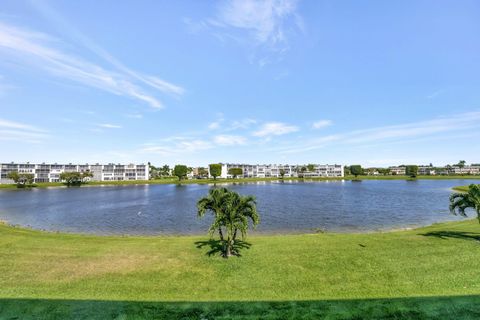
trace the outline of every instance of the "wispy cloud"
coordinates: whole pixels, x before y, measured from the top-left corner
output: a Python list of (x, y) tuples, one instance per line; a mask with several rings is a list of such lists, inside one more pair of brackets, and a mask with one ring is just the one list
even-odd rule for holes
[(139, 113), (136, 113), (132, 114), (126, 114), (125, 117), (133, 119), (142, 119), (143, 117), (143, 115)]
[(99, 124), (98, 127), (109, 129), (118, 129), (122, 128), (122, 126), (108, 123), (103, 123), (105, 124)]
[(0, 140), (5, 141), (18, 141), (32, 143), (39, 143), (49, 137), (49, 136), (46, 130), (30, 125), (22, 123), (12, 121), (4, 119), (0, 119)]
[(439, 117), (434, 119), (423, 121), (390, 126), (386, 126), (369, 129), (352, 131), (352, 132), (329, 135), (311, 139), (303, 143), (297, 143), (289, 147), (285, 147), (277, 150), (286, 153), (293, 153), (304, 152), (325, 147), (332, 144), (338, 145), (342, 144), (357, 145), (357, 146), (372, 143), (390, 143), (401, 140), (412, 139), (419, 139), (427, 137), (435, 137), (441, 134), (445, 134), (460, 131), (471, 131), (480, 129), (480, 112), (471, 112), (445, 117)]
[(155, 108), (162, 108), (163, 106), (159, 99), (147, 91), (144, 85), (148, 85), (159, 91), (180, 94), (184, 93), (182, 88), (152, 76), (144, 76), (127, 68), (107, 53), (98, 48), (98, 53), (115, 67), (115, 71), (108, 70), (101, 66), (86, 60), (74, 54), (69, 53), (63, 48), (66, 44), (49, 35), (3, 23), (0, 23), (0, 48), (0, 52), (21, 63), (29, 64), (34, 67), (47, 72), (54, 76), (99, 89), (116, 95), (128, 97), (146, 103)]
[(230, 131), (240, 129), (247, 129), (254, 124), (258, 123), (257, 122), (257, 120), (250, 118), (245, 118), (247, 119), (237, 120), (233, 121), (229, 127), (228, 130)]
[(279, 122), (269, 122), (264, 124), (263, 124), (258, 131), (253, 132), (253, 135), (257, 137), (266, 137), (277, 136), (286, 134), (298, 131), (299, 129), (298, 127)]
[(330, 120), (321, 120), (317, 121), (312, 124), (312, 128), (315, 129), (319, 129), (327, 127), (332, 125), (334, 123)]
[(208, 127), (209, 130), (216, 130), (220, 129), (222, 124), (225, 120), (223, 113), (219, 112), (221, 113), (217, 113), (216, 118), (216, 120), (209, 123), (207, 127)]
[(247, 118), (239, 120), (228, 121), (224, 119), (222, 114), (222, 117), (210, 123), (209, 122), (208, 129), (211, 130), (219, 130), (225, 132), (233, 131), (238, 130), (243, 130), (247, 129), (257, 122), (256, 120), (251, 118)]
[(195, 139), (191, 140), (186, 138), (178, 138), (173, 140), (173, 143), (159, 144), (154, 143), (146, 144), (139, 150), (141, 153), (162, 155), (163, 156), (168, 156), (177, 154), (188, 153), (192, 153), (203, 150), (207, 150), (213, 148), (212, 143), (208, 141), (199, 139)]
[(247, 141), (245, 137), (236, 135), (216, 135), (213, 140), (217, 145), (224, 146), (244, 145)]
[[(289, 49), (289, 38), (298, 31), (304, 31), (304, 23), (297, 10), (297, 0), (269, 0), (265, 1), (257, 0), (229, 0), (220, 4), (217, 9), (217, 14), (212, 18), (204, 20), (197, 24), (193, 23), (190, 19), (184, 19), (184, 22), (195, 32), (206, 29), (210, 30), (215, 37), (224, 42), (233, 40), (235, 42), (245, 45), (254, 49), (251, 57), (262, 66), (268, 63), (281, 60), (281, 55)], [(276, 58), (271, 56), (276, 54)]]
[(444, 91), (442, 90), (438, 90), (426, 96), (427, 99), (434, 99), (438, 96)]
[(223, 122), (223, 118), (222, 120), (218, 120), (210, 123), (208, 125), (208, 129), (210, 130), (214, 130), (219, 129), (222, 122)]
[(173, 136), (160, 139), (155, 142), (146, 143), (138, 150), (142, 153), (167, 156), (183, 154), (190, 154), (217, 148), (233, 146), (245, 145), (247, 141), (245, 137), (238, 135), (221, 135), (223, 134), (210, 137), (178, 136)]
[(155, 76), (147, 75), (129, 68), (83, 33), (76, 28), (51, 6), (45, 2), (32, 1), (32, 5), (45, 17), (52, 22), (65, 33), (88, 49), (114, 66), (121, 71), (135, 79), (144, 83), (162, 92), (177, 95), (181, 95), (185, 92), (184, 88), (166, 81)]
[(266, 43), (274, 45), (288, 41), (284, 29), (285, 20), (296, 13), (296, 5), (297, 1), (287, 0), (272, 0), (268, 1), (250, 0), (231, 0), (223, 4), (220, 8), (218, 17), (221, 23), (235, 28), (244, 29), (249, 32), (257, 42), (262, 44)]

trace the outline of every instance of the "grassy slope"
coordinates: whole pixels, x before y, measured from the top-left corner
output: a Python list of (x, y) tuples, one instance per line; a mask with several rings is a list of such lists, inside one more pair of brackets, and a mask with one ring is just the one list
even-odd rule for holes
[(478, 266), (480, 255), (480, 228), (476, 219), (462, 222), (442, 224), (410, 231), (364, 234), (330, 234), (263, 236), (249, 237), (252, 247), (242, 250), (242, 257), (225, 260), (216, 255), (208, 256), (209, 245), (198, 249), (194, 242), (203, 241), (206, 237), (102, 237), (46, 233), (0, 225), (0, 319), (26, 312), (22, 318), (44, 315), (52, 318), (110, 318), (121, 315), (142, 318), (169, 314), (169, 318), (230, 318), (229, 314), (238, 314), (239, 319), (302, 317), (312, 320), (328, 313), (339, 318), (401, 318), (408, 317), (480, 318), (480, 272)]
[[(238, 179), (220, 179), (216, 180), (210, 179), (199, 179), (183, 180), (181, 184), (201, 184), (224, 183), (240, 183), (266, 181), (278, 181), (280, 178), (240, 178)], [(120, 181), (96, 181), (90, 182), (86, 185), (124, 185), (147, 184), (174, 184), (179, 183), (178, 178), (166, 178), (168, 179), (152, 180), (142, 180)], [(347, 176), (338, 178), (334, 177), (325, 177), (304, 179), (307, 181), (343, 180), (361, 179), (359, 180), (405, 180), (410, 179), (406, 176), (391, 175), (387, 176), (360, 176), (356, 178), (353, 176)], [(418, 176), (417, 179), (437, 180), (446, 179), (480, 179), (480, 176), (464, 175), (438, 176), (433, 176), (428, 175), (424, 176)], [(39, 188), (66, 186), (62, 183), (56, 182), (51, 183), (39, 183), (33, 186)], [(18, 187), (14, 184), (0, 184), (0, 189), (15, 189)], [(285, 181), (294, 180), (292, 181), (304, 180), (297, 178), (284, 178)]]

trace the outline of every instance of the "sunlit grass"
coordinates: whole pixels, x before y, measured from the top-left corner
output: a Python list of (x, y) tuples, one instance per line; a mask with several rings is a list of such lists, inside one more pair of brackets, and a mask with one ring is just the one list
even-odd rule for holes
[(159, 237), (108, 237), (47, 233), (0, 225), (0, 298), (59, 299), (86, 300), (157, 301), (284, 301), (346, 299), (397, 298), (435, 296), (480, 295), (480, 272), (478, 266), (480, 259), (480, 227), (476, 219), (459, 222), (447, 223), (414, 230), (384, 233), (354, 234), (323, 234), (252, 236), (247, 239), (251, 247), (241, 251), (242, 256), (225, 259), (217, 255), (207, 256), (210, 247), (197, 248), (195, 242), (206, 240), (205, 236)]

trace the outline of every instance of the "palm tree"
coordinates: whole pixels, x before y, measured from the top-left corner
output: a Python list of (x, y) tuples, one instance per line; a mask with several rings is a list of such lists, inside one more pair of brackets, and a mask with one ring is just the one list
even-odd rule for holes
[(211, 211), (214, 215), (214, 220), (208, 231), (211, 237), (217, 229), (220, 236), (220, 240), (223, 244), (223, 251), (225, 258), (239, 253), (234, 250), (235, 242), (237, 238), (238, 231), (240, 231), (243, 240), (246, 236), (250, 220), (254, 228), (259, 222), (259, 216), (256, 207), (255, 197), (251, 196), (242, 196), (237, 193), (224, 188), (210, 190), (209, 195), (199, 200), (197, 204), (198, 212), (198, 217), (203, 217), (206, 211)]
[(234, 246), (237, 236), (239, 230), (243, 239), (245, 239), (250, 220), (254, 229), (259, 222), (259, 216), (256, 207), (255, 197), (251, 196), (242, 196), (235, 192), (230, 192), (227, 202), (227, 211), (225, 209), (223, 221), (226, 231), (226, 237), (225, 241), (226, 245), (226, 250), (225, 254), (227, 258), (233, 254), (237, 254), (239, 253), (234, 251)]
[(480, 185), (471, 184), (467, 192), (453, 193), (450, 197), (450, 206), (449, 206), (451, 213), (461, 215), (466, 217), (467, 216), (465, 212), (466, 209), (471, 208), (475, 210), (477, 214), (477, 218), (480, 222)]
[(209, 229), (209, 233), (212, 238), (215, 231), (218, 230), (221, 242), (225, 241), (224, 240), (222, 229), (222, 225), (220, 219), (223, 215), (225, 210), (226, 197), (228, 196), (228, 189), (224, 188), (215, 188), (210, 190), (208, 196), (201, 198), (197, 203), (197, 207), (198, 211), (197, 216), (202, 218), (208, 210), (214, 215), (214, 221)]

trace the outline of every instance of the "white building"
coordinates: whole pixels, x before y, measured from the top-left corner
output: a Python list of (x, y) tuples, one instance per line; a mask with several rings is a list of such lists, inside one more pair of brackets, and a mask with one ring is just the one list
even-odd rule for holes
[[(262, 165), (236, 164), (228, 163), (226, 164), (221, 164), (222, 168), (220, 178), (233, 178), (233, 176), (228, 173), (229, 169), (236, 168), (241, 168), (244, 173), (238, 177), (249, 178), (265, 178), (272, 177), (277, 178), (281, 177), (281, 169), (284, 173), (284, 177), (298, 177), (302, 167), (308, 168), (308, 165), (288, 165), (274, 164)], [(308, 171), (303, 172), (303, 176), (307, 178), (320, 177), (344, 177), (343, 165), (314, 165), (314, 169), (312, 171)]]
[(403, 166), (399, 166), (401, 167), (389, 167), (390, 171), (390, 174), (395, 175), (405, 175), (406, 173), (406, 168)]
[(456, 165), (453, 166), (449, 168), (449, 172), (450, 174), (463, 175), (479, 175), (480, 173), (480, 166), (476, 165), (473, 165), (460, 167)]
[(148, 165), (142, 164), (130, 164), (126, 165), (118, 164), (106, 164), (108, 165), (97, 164), (91, 165), (87, 164), (83, 165), (69, 164), (54, 164), (6, 163), (0, 163), (0, 184), (5, 183), (14, 183), (7, 177), (10, 172), (29, 173), (34, 175), (34, 182), (60, 182), (60, 174), (64, 172), (90, 172), (93, 174), (92, 181), (111, 181), (134, 180), (149, 180), (149, 170)]
[(418, 175), (436, 175), (437, 173), (435, 168), (430, 166), (419, 166), (418, 169)]

